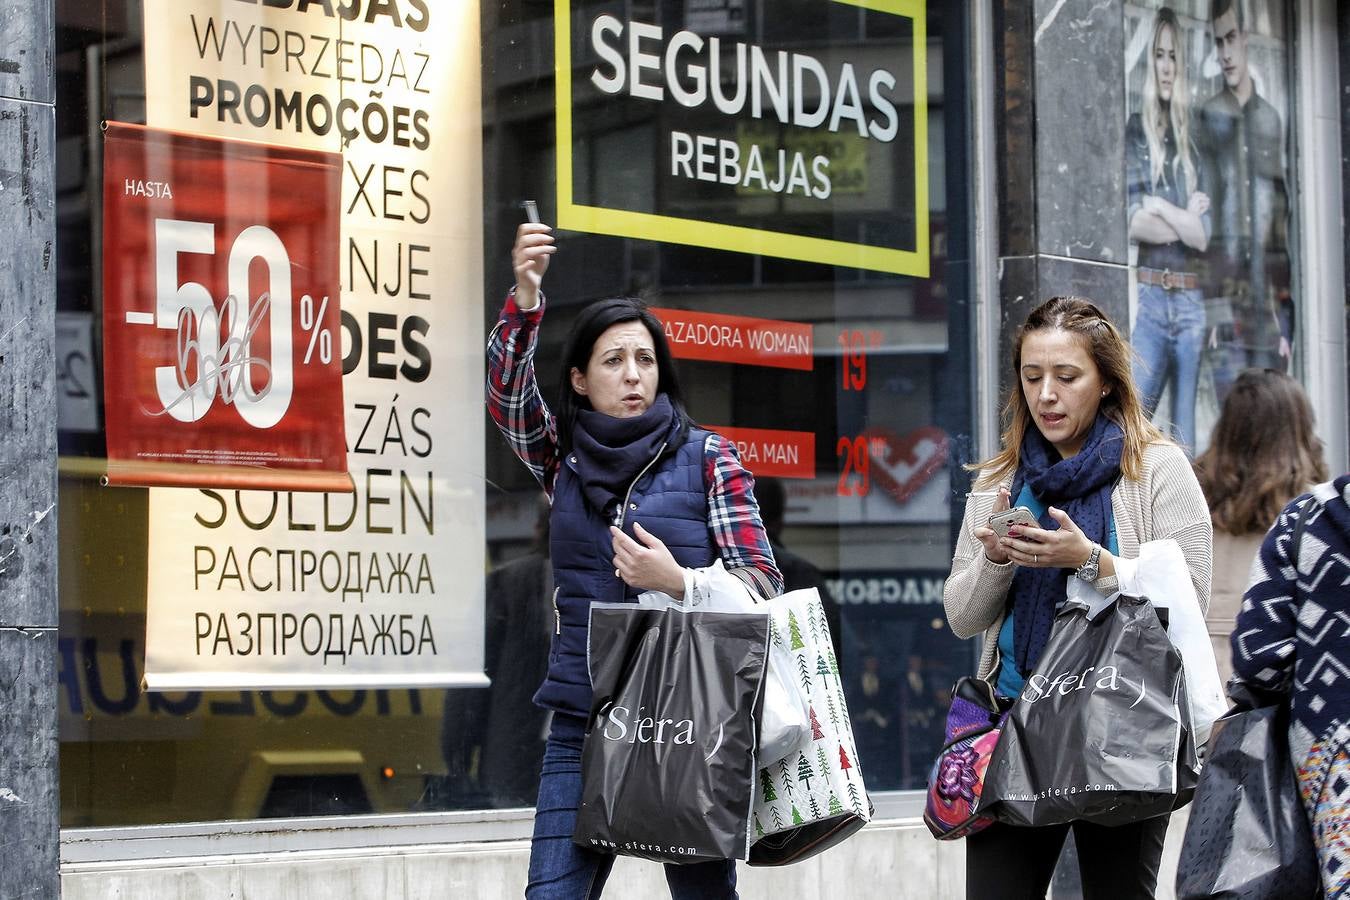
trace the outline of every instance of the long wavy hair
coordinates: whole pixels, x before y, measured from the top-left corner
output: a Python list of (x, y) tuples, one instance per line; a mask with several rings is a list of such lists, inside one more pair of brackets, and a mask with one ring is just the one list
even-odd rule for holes
[[(1155, 191), (1162, 177), (1165, 164), (1164, 140), (1169, 121), (1178, 152), (1173, 161), (1173, 177), (1180, 189), (1184, 175), (1185, 194), (1197, 188), (1196, 166), (1191, 138), (1186, 59), (1182, 35), (1175, 12), (1169, 6), (1158, 9), (1154, 20), (1146, 77), (1143, 89), (1141, 120), (1150, 152), (1151, 186)], [(1171, 100), (1165, 107), (1160, 99), (1155, 61), (1163, 29), (1171, 30), (1176, 60)]]
[(1240, 374), (1226, 398), (1206, 451), (1194, 462), (1196, 474), (1208, 503), (1215, 529), (1236, 535), (1266, 532), (1285, 505), (1311, 485), (1329, 478), (1322, 441), (1316, 436), (1314, 414), (1308, 398), (1296, 379), (1272, 369), (1249, 369)]
[(1027, 335), (1041, 331), (1062, 330), (1077, 336), (1096, 364), (1108, 393), (1100, 402), (1099, 411), (1122, 428), (1124, 435), (1121, 469), (1123, 476), (1135, 480), (1142, 478), (1144, 449), (1148, 444), (1167, 440), (1146, 415), (1132, 376), (1132, 351), (1111, 320), (1090, 299), (1074, 296), (1056, 296), (1043, 303), (1031, 312), (1015, 336), (1012, 357), (1012, 378), (1003, 413), (1002, 450), (989, 459), (967, 467), (972, 470), (988, 472), (977, 483), (977, 488), (988, 488), (1010, 479), (1018, 468), (1022, 443), (1028, 429), (1036, 427), (1022, 388), (1021, 373), (1022, 348)]
[(573, 324), (563, 349), (561, 364), (558, 402), (556, 408), (559, 444), (564, 454), (571, 452), (573, 433), (579, 409), (590, 408), (590, 401), (573, 390), (570, 374), (573, 367), (585, 373), (596, 342), (607, 329), (616, 324), (633, 321), (640, 322), (651, 335), (656, 356), (658, 373), (658, 391), (667, 395), (679, 420), (687, 427), (693, 424), (688, 414), (664, 326), (641, 299), (630, 297), (618, 297), (596, 301), (584, 307)]

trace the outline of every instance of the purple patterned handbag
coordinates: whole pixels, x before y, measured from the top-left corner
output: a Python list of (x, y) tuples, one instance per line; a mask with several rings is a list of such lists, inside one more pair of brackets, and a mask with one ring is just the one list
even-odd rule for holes
[(965, 675), (952, 688), (952, 699), (947, 718), (943, 747), (934, 764), (929, 777), (924, 820), (932, 834), (939, 840), (954, 840), (979, 832), (995, 821), (990, 817), (976, 814), (988, 765), (1001, 733), (1001, 727), (1012, 704), (1011, 700), (997, 697), (989, 681)]

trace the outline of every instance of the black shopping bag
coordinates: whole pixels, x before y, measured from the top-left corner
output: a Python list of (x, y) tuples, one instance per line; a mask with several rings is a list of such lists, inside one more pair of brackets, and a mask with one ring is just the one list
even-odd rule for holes
[(1148, 599), (1123, 595), (1090, 617), (1083, 606), (1071, 602), (1060, 611), (1043, 654), (1010, 713), (989, 766), (978, 811), (1005, 823), (1039, 826), (1082, 820), (1114, 826), (1163, 814), (1188, 801), (1196, 783), (1197, 763), (1191, 739), (1182, 661)]
[(1321, 895), (1318, 864), (1307, 816), (1300, 800), (1288, 744), (1288, 698), (1259, 697), (1243, 693), (1236, 708), (1215, 723), (1206, 760), (1195, 795), (1178, 864), (1176, 890), (1178, 899), (1223, 898), (1239, 900), (1316, 898)]
[(594, 695), (582, 756), (582, 799), (573, 841), (590, 849), (680, 864), (748, 857), (751, 809), (754, 798), (757, 712), (767, 656), (768, 615), (684, 611), (680, 608), (598, 603), (591, 606), (588, 661)]

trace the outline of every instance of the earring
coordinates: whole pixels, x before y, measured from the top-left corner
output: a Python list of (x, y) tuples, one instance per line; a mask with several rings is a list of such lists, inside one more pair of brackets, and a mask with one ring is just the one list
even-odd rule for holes
[(1107, 390), (1103, 390), (1101, 393), (1101, 397), (1104, 398), (1107, 396), (1108, 392)]

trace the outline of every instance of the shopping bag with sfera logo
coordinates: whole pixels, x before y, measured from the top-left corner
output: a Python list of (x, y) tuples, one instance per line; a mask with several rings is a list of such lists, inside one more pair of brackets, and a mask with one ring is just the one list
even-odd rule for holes
[(775, 866), (798, 862), (832, 847), (864, 827), (870, 819), (872, 809), (863, 778), (828, 624), (817, 589), (793, 591), (768, 601), (770, 613), (769, 641), (771, 653), (787, 653), (791, 660), (790, 668), (807, 701), (809, 728), (787, 752), (761, 756), (752, 827), (755, 835), (748, 862), (752, 865)]
[(978, 812), (1009, 824), (1039, 826), (1075, 821), (1117, 825), (1165, 814), (1189, 800), (1198, 779), (1198, 765), (1191, 732), (1182, 659), (1148, 598), (1120, 594), (1114, 601), (1092, 612), (1077, 602), (1066, 603), (1059, 613), (1044, 651), (1008, 716), (986, 773)]
[(766, 612), (706, 612), (671, 601), (641, 603), (595, 603), (591, 605), (587, 660), (594, 694), (582, 754), (582, 794), (573, 841), (592, 850), (676, 863), (748, 858), (750, 846), (750, 823), (756, 771), (757, 707), (763, 688), (769, 624)]

